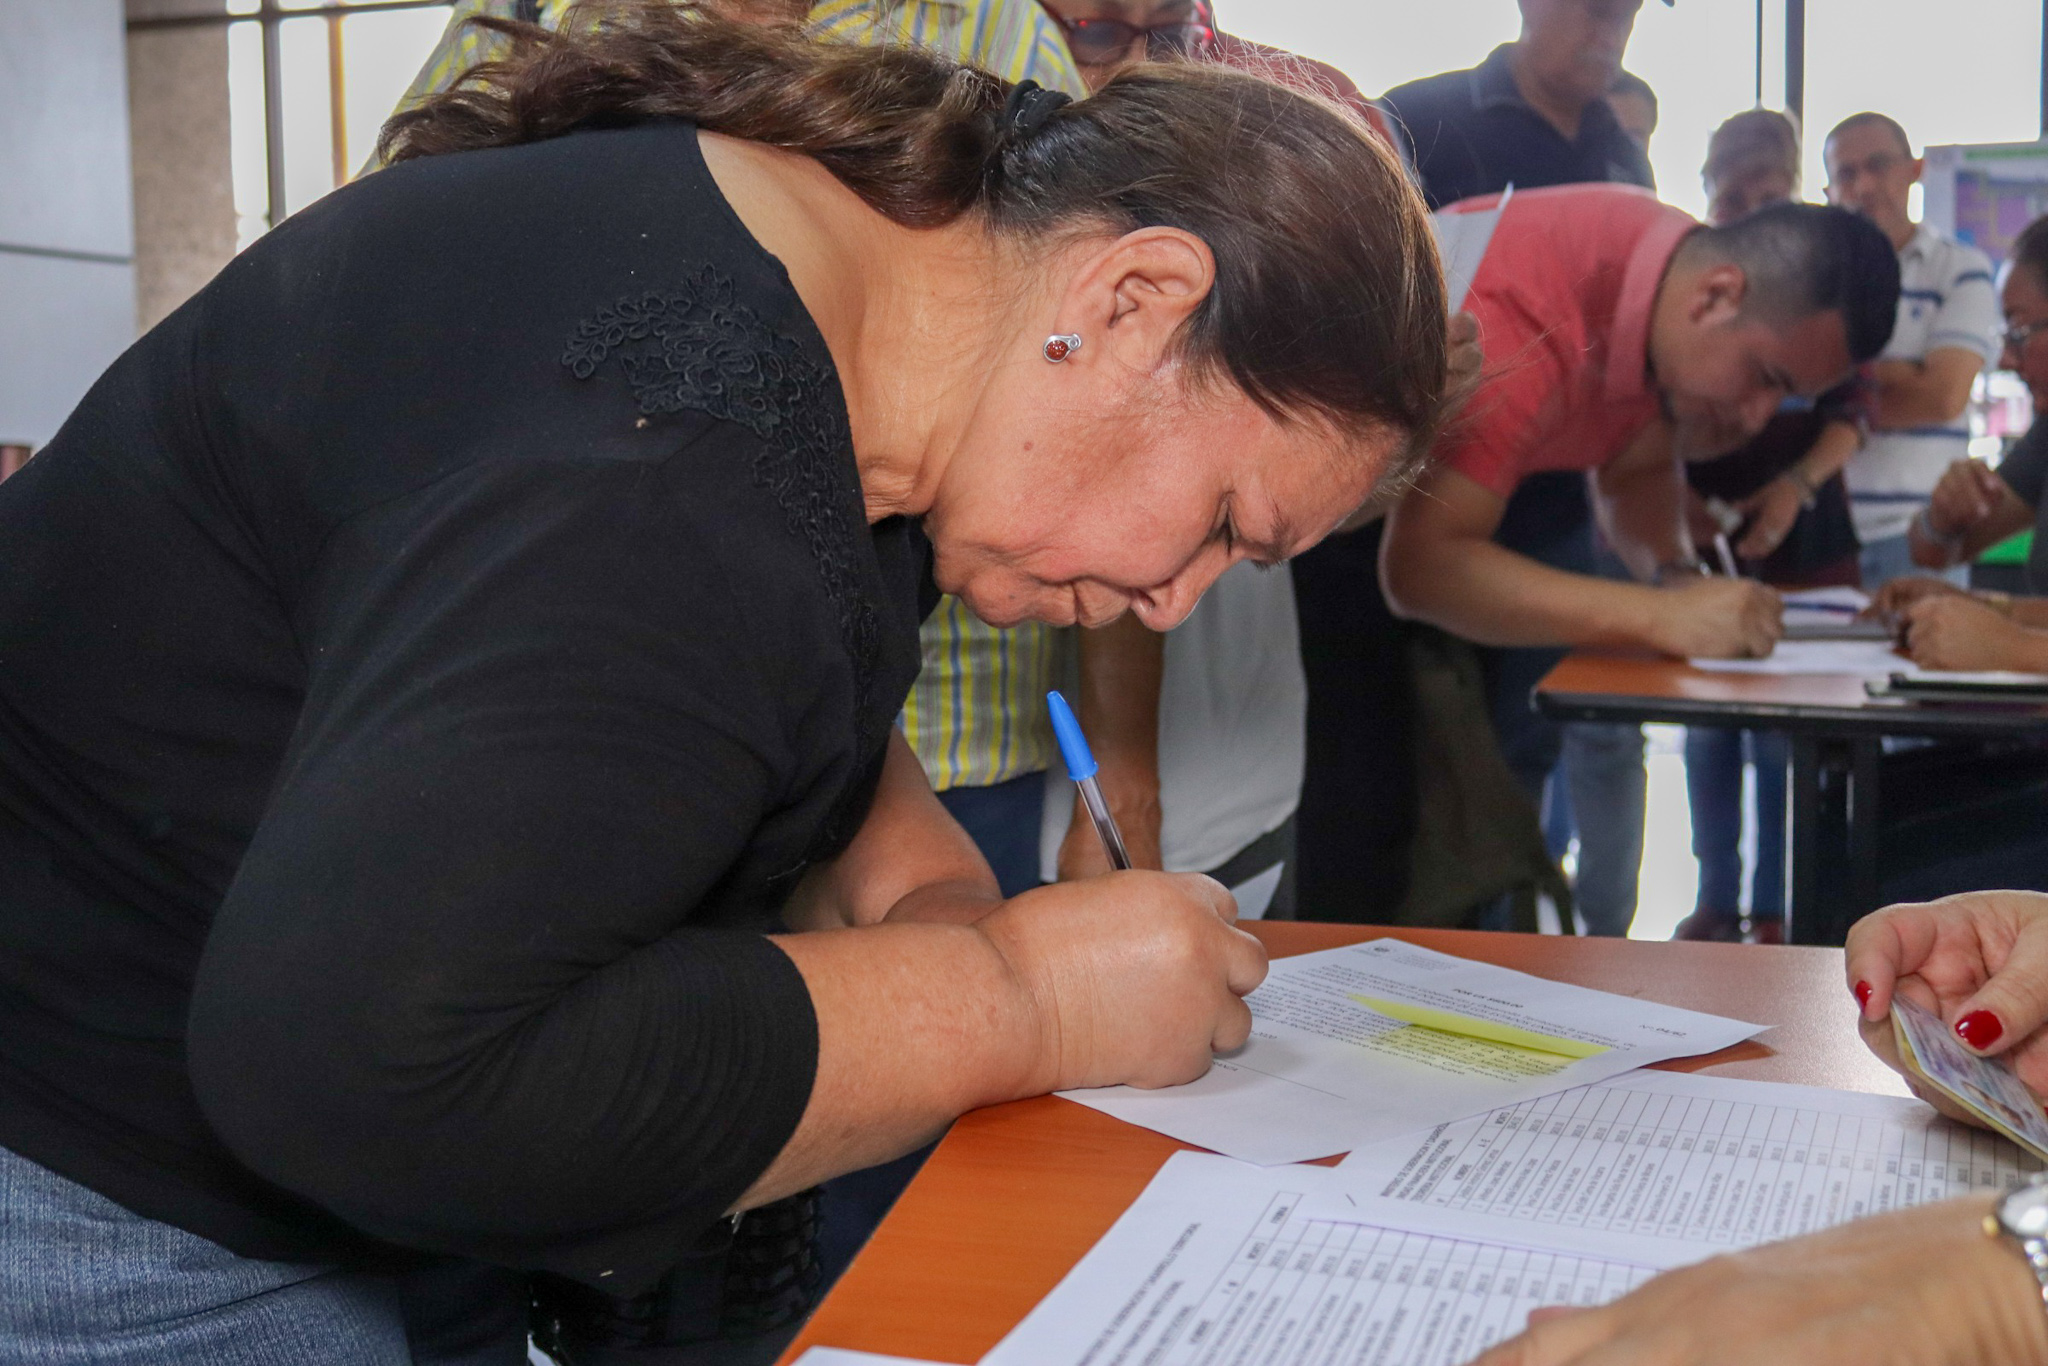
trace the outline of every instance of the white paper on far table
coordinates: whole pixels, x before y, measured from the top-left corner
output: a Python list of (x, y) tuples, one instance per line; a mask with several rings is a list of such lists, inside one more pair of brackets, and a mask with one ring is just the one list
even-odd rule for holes
[(1618, 1297), (1654, 1275), (1650, 1267), (1373, 1226), (1362, 1218), (1338, 1171), (1314, 1166), (1257, 1167), (1210, 1155), (1182, 1152), (1172, 1157), (1144, 1193), (1042, 1303), (982, 1360), (982, 1366), (1208, 1366), (1212, 1363), (1258, 1362), (1262, 1366), (1462, 1365), (1489, 1346), (1521, 1331), (1531, 1309), (1556, 1304), (1599, 1304)]
[(1890, 641), (1846, 640), (1780, 641), (1770, 656), (1759, 659), (1693, 659), (1688, 662), (1695, 668), (1717, 672), (1777, 675), (1850, 675), (1881, 678), (1912, 668), (1910, 661), (1895, 652)]
[(1587, 1250), (1653, 1265), (1669, 1265), (1811, 1232), (1874, 1213), (2014, 1187), (2043, 1165), (2006, 1138), (1950, 1121), (1913, 1099), (1680, 1073), (1642, 1071), (1539, 1098), (1355, 1151), (1339, 1168), (1361, 1194), (1457, 1217), (1446, 1226), (1462, 1235)]
[[(1314, 1159), (1618, 1074), (1657, 1060), (1713, 1052), (1761, 1032), (1761, 1026), (1570, 985), (1443, 954), (1391, 938), (1273, 961), (1266, 983), (1248, 998), (1254, 1017), (1253, 1036), (1245, 1048), (1218, 1060), (1207, 1075), (1188, 1085), (1149, 1091), (1124, 1086), (1063, 1092), (1064, 1097), (1133, 1123), (1248, 1161), (1272, 1164)], [(1403, 1023), (1357, 1001), (1358, 995), (1461, 1015), (1602, 1049), (1593, 1056), (1573, 1059), (1444, 1033)]]

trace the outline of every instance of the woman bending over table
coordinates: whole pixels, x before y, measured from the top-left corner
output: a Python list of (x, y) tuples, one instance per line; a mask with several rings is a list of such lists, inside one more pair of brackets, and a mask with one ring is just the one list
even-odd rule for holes
[(1177, 623), (1225, 567), (1292, 556), (1340, 524), (1428, 438), (1445, 381), (1444, 295), (1425, 214), (1393, 158), (1337, 110), (1259, 79), (1208, 66), (1138, 67), (1080, 103), (911, 50), (830, 48), (661, 6), (608, 6), (602, 28), (520, 32), (519, 52), (387, 127), (385, 169), (286, 221), (108, 370), (52, 444), (0, 490), (0, 1228), (0, 1359), (51, 1363), (523, 1362), (525, 1273), (542, 1271), (615, 1298), (662, 1292), (643, 1328), (676, 1342), (744, 1336), (781, 1313), (805, 1219), (791, 1196), (920, 1145), (968, 1108), (1070, 1086), (1183, 1083), (1244, 1038), (1264, 956), (1207, 878), (1129, 871), (1000, 900), (986, 865), (934, 799), (892, 722), (918, 664), (917, 621), (941, 588), (992, 622)]

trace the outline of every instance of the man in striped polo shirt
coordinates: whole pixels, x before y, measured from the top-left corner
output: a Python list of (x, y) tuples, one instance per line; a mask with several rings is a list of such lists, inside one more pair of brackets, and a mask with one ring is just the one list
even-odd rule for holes
[[(1910, 219), (1908, 196), (1923, 171), (1900, 124), (1885, 115), (1867, 112), (1851, 116), (1831, 130), (1824, 147), (1828, 201), (1866, 216), (1887, 235), (1899, 253), (1902, 286), (1896, 326), (1890, 344), (1874, 366), (1875, 400), (1869, 437), (1845, 468), (1861, 555), (1863, 585), (1870, 590), (1893, 578), (1921, 572), (1910, 559), (1908, 533), (1949, 463), (1967, 456), (1969, 432), (1964, 413), (1977, 375), (1998, 354), (2000, 317), (1988, 259), (1981, 252)], [(1948, 571), (1961, 582), (1966, 566)]]

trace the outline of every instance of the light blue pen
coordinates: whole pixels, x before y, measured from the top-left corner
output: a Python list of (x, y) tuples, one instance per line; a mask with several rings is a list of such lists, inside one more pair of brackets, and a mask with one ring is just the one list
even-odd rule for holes
[(1128, 870), (1132, 865), (1117, 827), (1102, 795), (1095, 777), (1099, 767), (1093, 757), (1077, 719), (1066, 701), (1058, 691), (1050, 691), (1047, 696), (1051, 718), (1066, 767), (1076, 783), (1087, 811), (1104, 846), (1113, 869)]

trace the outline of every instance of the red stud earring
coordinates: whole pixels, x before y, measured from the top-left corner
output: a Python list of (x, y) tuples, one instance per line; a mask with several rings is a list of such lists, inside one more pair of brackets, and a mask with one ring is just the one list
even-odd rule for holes
[(1043, 347), (1043, 354), (1046, 360), (1053, 363), (1062, 362), (1082, 347), (1082, 337), (1077, 334), (1054, 334), (1048, 338)]

